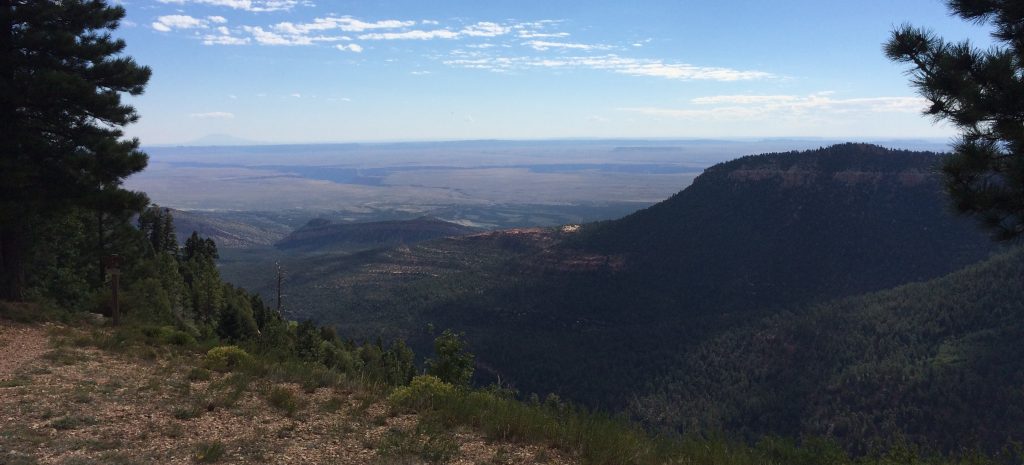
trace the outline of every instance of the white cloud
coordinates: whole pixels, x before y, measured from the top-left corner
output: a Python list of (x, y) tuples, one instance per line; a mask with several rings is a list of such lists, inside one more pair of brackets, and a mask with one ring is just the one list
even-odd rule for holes
[(290, 94), (291, 97), (296, 98), (301, 98), (303, 94), (295, 92), (297, 93), (294, 93)]
[(524, 31), (519, 31), (516, 35), (520, 38), (562, 38), (570, 36), (570, 34), (566, 32), (548, 33), (543, 33)]
[(808, 115), (868, 115), (884, 113), (918, 113), (927, 106), (927, 101), (919, 97), (901, 97), (833, 98), (831, 92), (820, 92), (804, 96), (790, 95), (726, 95), (702, 97), (691, 100), (693, 107), (685, 108), (668, 108), (648, 107), (620, 108), (619, 110), (652, 116), (685, 119), (744, 120), (760, 120), (794, 118), (802, 118)]
[[(466, 26), (459, 30), (443, 29), (417, 29), (401, 31), (368, 33), (358, 36), (362, 40), (420, 40), (443, 39), (458, 39), (464, 37), (496, 37), (509, 34), (514, 28), (497, 23), (484, 21)], [(425, 22), (421, 23), (430, 24)]]
[(553, 48), (558, 49), (594, 50), (599, 49), (607, 49), (611, 47), (602, 45), (598, 45), (575, 43), (568, 43), (535, 40), (522, 43), (525, 45), (539, 51), (546, 51)]
[(221, 112), (193, 113), (189, 115), (191, 118), (204, 119), (232, 119), (236, 116), (232, 113), (228, 112)]
[(428, 75), (433, 73), (431, 71), (421, 70), (418, 71), (412, 71), (411, 74), (414, 75)]
[(390, 29), (399, 29), (413, 26), (417, 22), (390, 19), (371, 22), (362, 21), (348, 16), (332, 17), (316, 18), (310, 23), (300, 23), (284, 22), (273, 25), (272, 29), (281, 33), (295, 35), (303, 35), (319, 31), (341, 30), (347, 32), (361, 32), (369, 30)]
[(736, 104), (746, 105), (755, 104), (777, 104), (798, 101), (800, 97), (792, 95), (722, 95), (718, 96), (712, 96), (695, 98), (690, 102), (699, 105)]
[(358, 36), (360, 40), (420, 40), (443, 39), (455, 39), (459, 37), (460, 33), (445, 29), (439, 29), (435, 30), (414, 30), (399, 32), (371, 33)]
[(210, 16), (206, 19), (212, 23), (221, 24), (228, 23), (227, 19), (222, 16)]
[(678, 63), (667, 63), (660, 60), (627, 58), (612, 54), (603, 56), (543, 58), (531, 57), (483, 57), (470, 55), (465, 57), (457, 55), (454, 59), (443, 61), (447, 65), (466, 68), (481, 69), (493, 71), (509, 71), (519, 69), (534, 69), (538, 68), (559, 69), (587, 69), (604, 70), (621, 74), (656, 77), (679, 80), (699, 80), (732, 81), (768, 79), (776, 77), (770, 73), (759, 71), (748, 71), (714, 67), (704, 67)]
[(479, 22), (477, 23), (466, 27), (460, 31), (460, 35), (463, 35), (473, 37), (494, 37), (508, 34), (511, 30), (511, 28), (492, 22)]
[(424, 25), (436, 25), (440, 24), (439, 21), (433, 20), (422, 20), (420, 23)]
[(569, 32), (559, 31), (551, 31), (550, 28), (555, 27), (563, 21), (559, 20), (540, 20), (542, 21), (524, 22), (518, 23), (511, 26), (515, 31), (517, 37), (525, 39), (540, 39), (563, 38), (570, 36)]
[(340, 29), (344, 31), (353, 32), (362, 32), (367, 30), (380, 29), (395, 29), (409, 27), (415, 25), (415, 21), (385, 20), (373, 22), (366, 22), (354, 19), (350, 17), (344, 17), (339, 19)]
[(243, 29), (250, 34), (257, 43), (265, 45), (310, 45), (314, 42), (313, 39), (307, 36), (288, 36), (265, 30), (261, 27), (255, 26), (243, 26)]
[(363, 51), (363, 47), (357, 44), (352, 44), (344, 45), (340, 44), (335, 46), (338, 50), (345, 51), (349, 51), (357, 53), (361, 53)]
[(186, 15), (165, 15), (157, 18), (156, 22), (152, 23), (152, 27), (156, 30), (163, 32), (168, 32), (174, 29), (184, 29), (203, 28), (207, 27), (207, 21), (205, 20)]
[(250, 43), (251, 39), (247, 37), (238, 37), (227, 35), (229, 33), (223, 33), (220, 35), (210, 34), (203, 36), (203, 45), (245, 45)]
[(223, 7), (253, 12), (266, 12), (290, 10), (296, 6), (301, 5), (311, 5), (310, 1), (302, 0), (158, 0), (160, 3), (185, 5), (186, 4), (199, 4)]

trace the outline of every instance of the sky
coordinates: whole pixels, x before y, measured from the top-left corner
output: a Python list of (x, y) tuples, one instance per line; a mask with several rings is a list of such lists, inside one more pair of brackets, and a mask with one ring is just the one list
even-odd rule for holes
[(121, 0), (128, 13), (116, 35), (127, 40), (126, 53), (154, 71), (144, 95), (129, 99), (143, 118), (125, 131), (145, 144), (187, 144), (213, 133), (263, 143), (301, 143), (480, 139), (825, 137), (830, 138), (949, 138), (955, 131), (920, 115), (924, 103), (909, 85), (905, 66), (887, 61), (881, 50), (892, 29), (904, 23), (926, 27), (951, 40), (969, 39), (985, 47), (991, 43), (986, 28), (951, 17), (941, 0), (773, 0), (663, 1), (455, 0), (433, 1), (365, 0)]

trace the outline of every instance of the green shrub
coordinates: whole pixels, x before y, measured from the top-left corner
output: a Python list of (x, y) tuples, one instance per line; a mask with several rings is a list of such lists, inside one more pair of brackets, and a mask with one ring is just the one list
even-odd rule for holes
[(418, 410), (433, 408), (435, 404), (451, 397), (455, 394), (456, 390), (454, 386), (444, 382), (432, 375), (421, 375), (413, 378), (409, 385), (396, 388), (388, 398), (389, 404), (396, 407)]
[(242, 364), (251, 361), (251, 356), (242, 349), (236, 346), (220, 346), (212, 348), (208, 351), (205, 357), (204, 364), (209, 369), (221, 372), (228, 372), (237, 368)]
[(196, 339), (191, 334), (178, 330), (171, 330), (170, 332), (162, 335), (162, 341), (168, 344), (179, 346), (192, 346), (197, 343)]
[(269, 391), (267, 399), (269, 404), (274, 407), (285, 412), (289, 416), (293, 416), (301, 407), (300, 399), (295, 394), (292, 390), (282, 386), (275, 386)]
[(199, 367), (192, 367), (186, 377), (190, 381), (209, 381), (211, 378), (211, 371), (207, 369)]

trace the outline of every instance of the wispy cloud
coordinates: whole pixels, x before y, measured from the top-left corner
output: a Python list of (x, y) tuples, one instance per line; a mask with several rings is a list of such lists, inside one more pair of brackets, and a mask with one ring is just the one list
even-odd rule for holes
[[(225, 25), (226, 19), (219, 16), (200, 18), (179, 14), (159, 17), (153, 24), (154, 29), (165, 32), (189, 29), (206, 29), (206, 34), (196, 35), (205, 45), (233, 45), (300, 46), (329, 45), (339, 51), (357, 53), (365, 52), (365, 44), (356, 44), (351, 41), (464, 41), (464, 49), (452, 51), (449, 59), (442, 61), (449, 66), (504, 72), (525, 69), (593, 69), (628, 75), (680, 80), (738, 81), (769, 79), (777, 76), (764, 71), (702, 66), (651, 58), (635, 58), (606, 53), (610, 50), (631, 50), (631, 42), (615, 45), (586, 43), (564, 39), (571, 34), (558, 30), (562, 22), (558, 20), (515, 22), (480, 21), (473, 23), (442, 24), (433, 20), (382, 19), (366, 20), (345, 15), (318, 17), (308, 22), (282, 22), (266, 25), (245, 25), (230, 28)], [(198, 0), (160, 0), (166, 3), (202, 3), (242, 9), (265, 8), (287, 9), (297, 5), (298, 1)], [(513, 51), (519, 49), (518, 55), (499, 56)], [(445, 56), (446, 52), (439, 52), (434, 56)], [(635, 43), (641, 44), (651, 41), (646, 39)], [(566, 56), (569, 52), (578, 56)]]
[(456, 39), (461, 35), (457, 32), (445, 29), (436, 29), (434, 30), (413, 30), (398, 32), (391, 32), (363, 34), (357, 37), (362, 40), (420, 40), (443, 39)]
[(232, 119), (236, 116), (232, 113), (228, 112), (221, 112), (216, 112), (194, 113), (188, 115), (192, 118), (203, 119)]
[(338, 50), (344, 51), (348, 51), (356, 53), (360, 53), (363, 51), (363, 47), (357, 44), (352, 43), (347, 45), (339, 44), (335, 46)]
[(531, 41), (528, 41), (523, 44), (538, 51), (546, 51), (550, 49), (564, 49), (587, 50), (605, 50), (612, 47), (601, 45), (574, 43), (556, 42), (536, 40)]
[(250, 34), (253, 40), (257, 43), (263, 45), (280, 45), (289, 46), (312, 45), (319, 42), (335, 42), (352, 40), (346, 36), (314, 35), (304, 35), (284, 34), (264, 29), (258, 26), (242, 26), (242, 30)]
[(734, 81), (768, 79), (776, 76), (768, 72), (715, 67), (705, 67), (688, 64), (667, 62), (655, 59), (640, 59), (624, 57), (616, 55), (564, 57), (549, 58), (539, 57), (498, 57), (478, 56), (462, 57), (457, 54), (456, 58), (444, 61), (448, 65), (458, 67), (499, 71), (546, 68), (551, 69), (585, 69), (604, 70), (616, 73), (637, 76), (646, 76), (680, 80), (697, 80)]
[(754, 120), (800, 117), (810, 114), (818, 116), (833, 114), (843, 114), (914, 113), (919, 112), (926, 107), (927, 101), (919, 97), (879, 97), (857, 98), (834, 98), (832, 92), (820, 92), (804, 96), (790, 95), (726, 95), (702, 97), (691, 100), (692, 106), (685, 108), (670, 108), (648, 107), (622, 108), (618, 110), (658, 117), (685, 119)]
[[(539, 40), (543, 38), (566, 38), (570, 33), (549, 31), (559, 21), (511, 22), (480, 21), (468, 24), (457, 21), (453, 24), (443, 26), (439, 21), (394, 19), (365, 20), (346, 15), (317, 17), (307, 22), (286, 21), (269, 24), (250, 24), (228, 29), (224, 25), (228, 20), (222, 16), (209, 16), (204, 19), (180, 14), (159, 17), (153, 24), (155, 31), (168, 32), (178, 29), (215, 29), (219, 34), (208, 34), (202, 37), (204, 45), (241, 45), (250, 43), (271, 46), (307, 46), (325, 43), (350, 42), (355, 38), (365, 41), (403, 40), (416, 41), (475, 39), (493, 39), (505, 36), (534, 39), (522, 45), (541, 51), (557, 49), (594, 50), (611, 48), (604, 46)], [(266, 9), (270, 8), (287, 9), (300, 3), (287, 2), (228, 0), (159, 0), (165, 3), (185, 4), (190, 3), (226, 6), (246, 10)], [(361, 51), (363, 47), (335, 46), (338, 50)], [(477, 42), (466, 45), (483, 48), (495, 45)], [(502, 43), (507, 47), (513, 43)]]
[(153, 29), (163, 32), (168, 32), (174, 29), (183, 29), (206, 28), (209, 23), (205, 20), (187, 15), (166, 15), (158, 17), (152, 24)]
[(549, 33), (545, 33), (524, 31), (520, 30), (516, 35), (520, 38), (564, 38), (570, 36), (570, 34), (566, 32)]
[(369, 22), (359, 20), (349, 16), (332, 17), (316, 18), (311, 22), (304, 23), (281, 22), (272, 26), (273, 30), (281, 33), (293, 35), (305, 35), (310, 33), (337, 30), (348, 32), (362, 32), (370, 30), (407, 28), (415, 25), (415, 21), (405, 21), (392, 19)]
[(220, 34), (208, 34), (203, 36), (202, 40), (205, 45), (247, 45), (252, 41), (247, 37), (238, 37), (230, 35), (230, 32), (223, 32)]
[(304, 0), (157, 0), (161, 3), (182, 5), (189, 4), (198, 4), (222, 7), (253, 12), (264, 12), (283, 11), (290, 10), (296, 6), (301, 5), (311, 5), (311, 2)]
[(471, 37), (495, 37), (507, 34), (511, 31), (511, 28), (494, 22), (479, 22), (477, 23), (466, 27), (460, 31), (460, 35), (463, 35)]

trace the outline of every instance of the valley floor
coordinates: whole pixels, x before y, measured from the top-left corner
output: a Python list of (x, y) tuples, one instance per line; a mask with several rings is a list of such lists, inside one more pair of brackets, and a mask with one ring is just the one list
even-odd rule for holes
[(392, 413), (384, 401), (385, 392), (370, 392), (354, 385), (304, 391), (299, 385), (209, 372), (197, 367), (202, 356), (152, 352), (121, 354), (89, 347), (82, 332), (59, 325), (21, 325), (0, 320), (0, 464), (257, 463), (356, 464), (426, 463), (481, 464), (517, 463), (553, 464), (572, 463), (556, 450), (533, 445), (490, 441), (470, 430), (431, 427), (416, 416)]

